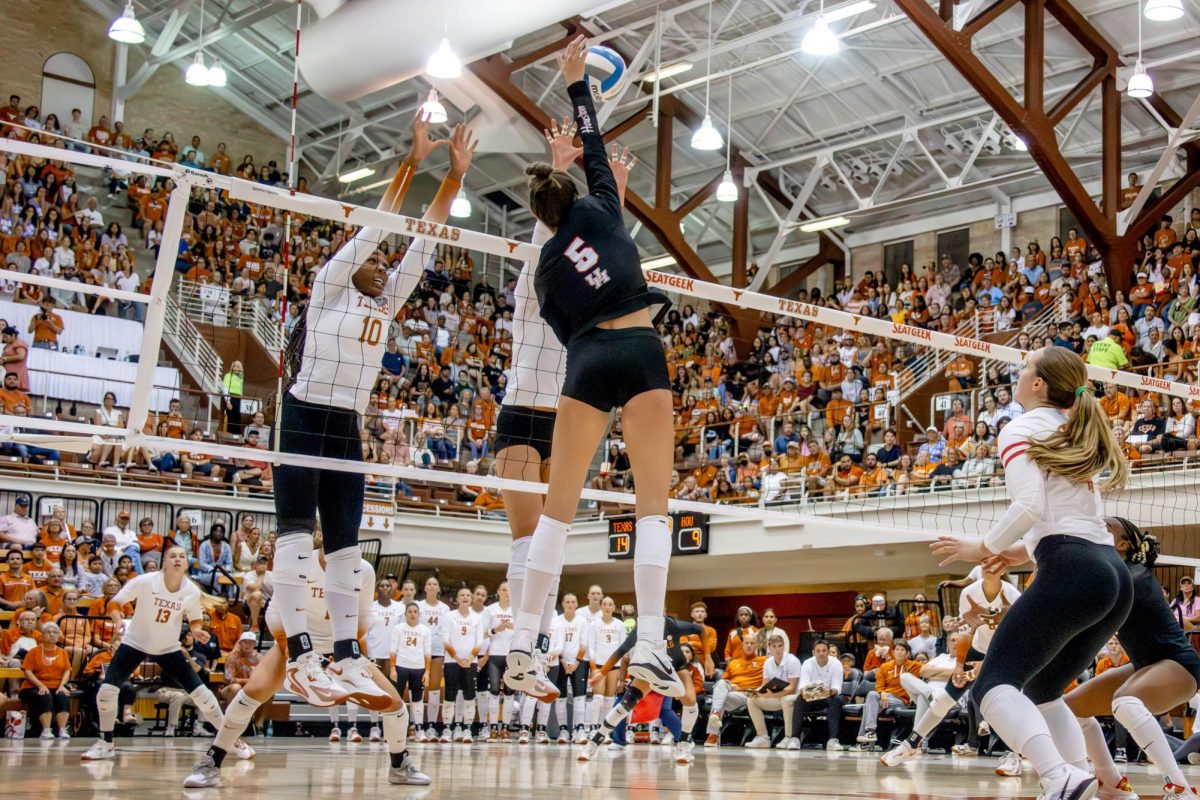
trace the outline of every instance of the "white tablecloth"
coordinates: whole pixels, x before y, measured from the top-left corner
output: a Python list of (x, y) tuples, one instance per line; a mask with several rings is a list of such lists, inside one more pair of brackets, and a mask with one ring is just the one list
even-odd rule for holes
[[(131, 403), (138, 365), (134, 363), (94, 358), (40, 349), (30, 348), (27, 361), (30, 377), (30, 395), (36, 408), (30, 411), (42, 412), (42, 397), (100, 405), (106, 391), (115, 392), (117, 406), (127, 410)], [(178, 370), (171, 367), (157, 367), (155, 373), (155, 387), (151, 396), (150, 407), (151, 411), (167, 409), (170, 398), (178, 397), (180, 378)]]
[[(59, 336), (60, 348), (70, 351), (78, 345), (83, 347), (86, 356), (94, 356), (97, 349), (102, 347), (114, 350), (119, 359), (139, 353), (144, 329), (142, 323), (110, 316), (92, 315), (60, 309), (56, 311), (63, 319), (64, 332)], [(0, 317), (18, 330), (23, 340), (31, 344), (32, 336), (27, 333), (29, 322), (33, 315), (40, 312), (40, 308), (32, 305), (0, 300)]]

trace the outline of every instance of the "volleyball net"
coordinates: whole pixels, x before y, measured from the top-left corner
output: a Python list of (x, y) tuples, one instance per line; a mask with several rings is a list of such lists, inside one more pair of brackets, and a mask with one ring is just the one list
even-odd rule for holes
[[(365, 474), (376, 497), (437, 501), (469, 513), (502, 513), (502, 491), (545, 492), (544, 484), (495, 476), (495, 421), (512, 375), (513, 327), (528, 326), (524, 341), (554, 341), (543, 320), (522, 318), (520, 286), (512, 287), (524, 262), (537, 262), (536, 246), (454, 224), (386, 212), (177, 165), (137, 161), (0, 139), (8, 159), (42, 160), (136, 187), (140, 230), (123, 223), (130, 243), (124, 251), (89, 232), (100, 255), (77, 256), (72, 272), (55, 264), (0, 270), (21, 301), (10, 306), (22, 331), (44, 330), (40, 300), (52, 297), (47, 313), (72, 314), (59, 337), (58, 354), (91, 360), (90, 368), (53, 365), (45, 348), (29, 366), (42, 372), (42, 407), (0, 415), (8, 441), (74, 453), (81, 464), (103, 450), (135, 469), (189, 464), (187, 479), (231, 482), (247, 492), (270, 492), (273, 466), (291, 464)], [(941, 331), (650, 270), (646, 280), (674, 301), (659, 327), (668, 355), (677, 407), (674, 509), (790, 525), (814, 523), (845, 530), (848, 545), (863, 531), (928, 539), (942, 533), (984, 533), (1007, 505), (994, 435), (1016, 412), (1010, 389), (1029, 352), (978, 330)], [(371, 391), (358, 437), (325, 429), (361, 458), (332, 459), (278, 452), (279, 405), (292, 376), (286, 367), (289, 340), (302, 352), (296, 331), (340, 344), (319, 352), (374, 353), (381, 363), (366, 365)], [(1109, 510), (1152, 528), (1189, 531), (1200, 513), (1200, 479), (1189, 439), (1172, 449), (1124, 424), (1137, 469), (1129, 487), (1106, 501)], [(344, 245), (364, 225), (383, 232), (378, 258), (409, 276), (412, 292), (381, 303), (352, 330), (314, 327), (303, 309), (321, 292), (321, 269), (340, 269), (343, 292), (353, 280)], [(1200, 404), (1194, 364), (1144, 373), (1087, 368), (1097, 392), (1110, 392), (1169, 416), (1176, 398), (1188, 415)], [(631, 513), (636, 491), (617, 412), (588, 473), (580, 515)], [(127, 324), (140, 326), (130, 346), (99, 372), (121, 415), (113, 416), (94, 384), (61, 402), (66, 383), (46, 374), (94, 374), (100, 332)], [(320, 373), (352, 395), (363, 375), (349, 359)], [(122, 266), (122, 254), (145, 278), (112, 282), (103, 273)], [(555, 386), (554, 357), (534, 368), (538, 387)], [(938, 381), (963, 362), (971, 366), (948, 392)], [(93, 333), (76, 345), (72, 325)], [(578, 270), (595, 269), (580, 248)]]

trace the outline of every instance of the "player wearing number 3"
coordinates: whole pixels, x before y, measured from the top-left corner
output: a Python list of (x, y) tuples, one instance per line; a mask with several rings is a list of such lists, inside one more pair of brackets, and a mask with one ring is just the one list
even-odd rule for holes
[(574, 516), (589, 465), (614, 407), (623, 407), (623, 426), (637, 490), (634, 578), (638, 612), (638, 642), (631, 654), (630, 674), (646, 681), (661, 694), (678, 697), (684, 691), (667, 655), (664, 640), (664, 602), (671, 545), (666, 509), (673, 450), (669, 380), (663, 349), (651, 322), (649, 307), (667, 302), (664, 296), (647, 289), (636, 248), (622, 219), (622, 193), (629, 166), (621, 156), (610, 166), (584, 77), (587, 42), (581, 35), (559, 57), (581, 142), (589, 195), (580, 198), (571, 177), (547, 164), (530, 165), (530, 209), (552, 235), (543, 247), (533, 282), (543, 317), (566, 349), (566, 370), (553, 436), (548, 495), (528, 549), (525, 580), (508, 667), (515, 676), (533, 670), (532, 646), (550, 585), (560, 576), (568, 528)]
[[(273, 571), (274, 593), (272, 607), (280, 616), (289, 647), (285, 686), (313, 706), (331, 706), (348, 699), (376, 710), (390, 702), (372, 675), (357, 642), (360, 553), (358, 538), (364, 495), (363, 474), (282, 464), (275, 470), (275, 501), (279, 527)], [(309, 303), (289, 343), (287, 357), (290, 380), (281, 407), (280, 448), (281, 452), (361, 462), (360, 416), (365, 410), (385, 347), (390, 323), (419, 281), (429, 248), (414, 241), (398, 268), (389, 274), (387, 260), (376, 252), (385, 232), (366, 226), (340, 248), (316, 276)], [(421, 160), (439, 146), (448, 145), (451, 167), (424, 219), (443, 224), (476, 148), (471, 133), (459, 125), (450, 141), (429, 142), (426, 121), (417, 119), (410, 155), (402, 162), (378, 208), (395, 213)], [(334, 662), (323, 671), (306, 623), (305, 598), (307, 574), (312, 570), (313, 534), (319, 509), (324, 536), (325, 592), (331, 620)]]
[[(217, 729), (223, 724), (223, 716), (217, 699), (192, 668), (180, 645), (182, 625), (186, 622), (196, 640), (205, 643), (210, 635), (204, 630), (199, 588), (186, 577), (188, 558), (185, 550), (176, 543), (166, 548), (160, 570), (141, 575), (129, 581), (109, 602), (110, 615), (116, 630), (120, 629), (124, 620), (123, 609), (130, 603), (136, 606), (122, 641), (107, 668), (96, 698), (99, 719), (100, 739), (82, 755), (83, 760), (102, 760), (115, 758), (113, 735), (119, 701), (119, 690), (144, 660), (149, 659), (158, 665), (165, 677), (187, 691), (203, 719)], [(235, 752), (242, 758), (251, 758), (254, 752), (239, 740), (235, 744)]]

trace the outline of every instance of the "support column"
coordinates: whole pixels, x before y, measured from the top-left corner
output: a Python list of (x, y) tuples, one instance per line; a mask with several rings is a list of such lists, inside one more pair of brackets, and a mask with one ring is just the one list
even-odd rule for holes
[(112, 98), (110, 118), (111, 122), (124, 121), (125, 100), (121, 97), (121, 91), (127, 82), (128, 52), (128, 45), (117, 43), (115, 47), (113, 63), (112, 86)]

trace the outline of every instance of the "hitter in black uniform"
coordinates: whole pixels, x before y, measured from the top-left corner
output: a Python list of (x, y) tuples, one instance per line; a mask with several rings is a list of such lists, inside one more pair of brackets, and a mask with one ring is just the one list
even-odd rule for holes
[(525, 581), (507, 668), (517, 677), (535, 667), (531, 653), (546, 596), (561, 571), (566, 540), (592, 457), (607, 428), (611, 411), (620, 406), (629, 458), (637, 488), (634, 571), (639, 637), (630, 655), (629, 672), (661, 694), (675, 698), (685, 692), (664, 649), (664, 603), (671, 546), (667, 504), (673, 453), (672, 403), (665, 357), (648, 309), (667, 302), (665, 296), (647, 289), (635, 244), (625, 228), (621, 208), (621, 182), (629, 169), (620, 156), (615, 171), (606, 153), (584, 76), (587, 41), (580, 35), (559, 58), (581, 141), (589, 195), (581, 198), (570, 176), (543, 163), (530, 166), (530, 210), (554, 234), (544, 245), (533, 282), (542, 316), (566, 349), (566, 372), (553, 436), (548, 495), (528, 549)]
[(1087, 754), (1095, 768), (1095, 774), (1111, 797), (1136, 796), (1111, 757), (1096, 716), (1111, 714), (1123, 725), (1164, 778), (1164, 797), (1173, 800), (1196, 799), (1155, 717), (1189, 701), (1200, 685), (1200, 656), (1191, 645), (1163, 596), (1162, 588), (1152, 570), (1160, 549), (1157, 540), (1127, 519), (1109, 517), (1105, 521), (1133, 577), (1134, 597), (1130, 614), (1116, 634), (1131, 663), (1107, 671), (1073, 690), (1064, 700), (1079, 719), (1087, 745)]

